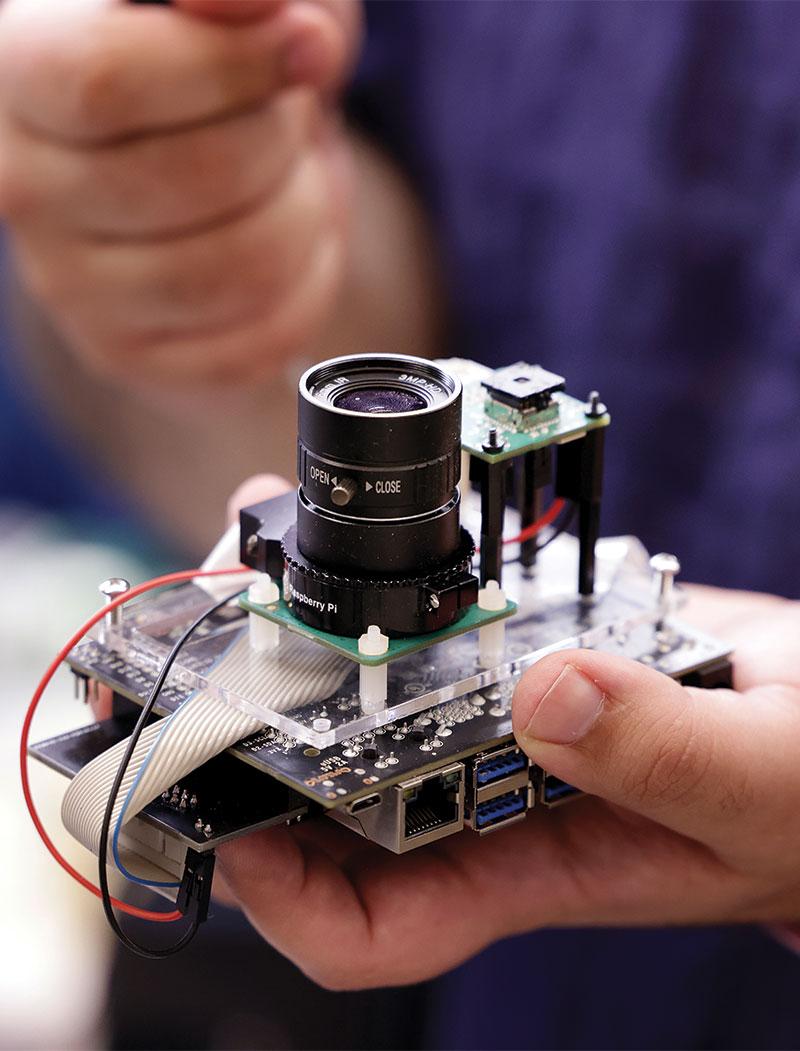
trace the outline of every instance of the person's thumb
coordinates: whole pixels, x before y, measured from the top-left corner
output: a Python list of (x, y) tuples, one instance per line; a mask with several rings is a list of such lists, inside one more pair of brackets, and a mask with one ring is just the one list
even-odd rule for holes
[(220, 22), (239, 23), (258, 20), (273, 13), (286, 4), (287, 0), (172, 0), (174, 6), (190, 14)]
[(714, 847), (742, 840), (750, 826), (763, 828), (764, 810), (780, 819), (774, 800), (775, 776), (793, 777), (792, 741), (800, 738), (800, 707), (787, 688), (751, 690), (746, 696), (731, 690), (702, 690), (683, 687), (665, 675), (628, 659), (590, 650), (573, 650), (547, 656), (526, 672), (516, 689), (513, 705), (514, 731), (521, 746), (536, 763), (566, 782)]
[(243, 508), (280, 495), (292, 489), (292, 485), (281, 476), (273, 474), (259, 474), (248, 478), (239, 485), (229, 498), (227, 506), (227, 521), (230, 527), (239, 520), (239, 511)]
[(354, 63), (361, 39), (362, 21), (361, 5), (353, 0), (173, 0), (174, 6), (186, 14), (236, 26), (268, 19), (285, 54), (286, 74), (288, 83), (306, 85), (316, 88), (326, 96), (340, 89)]

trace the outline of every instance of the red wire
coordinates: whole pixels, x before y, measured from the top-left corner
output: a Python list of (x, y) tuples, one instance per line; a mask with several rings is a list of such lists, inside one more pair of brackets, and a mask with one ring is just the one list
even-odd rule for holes
[[(44, 674), (30, 702), (22, 727), (20, 743), (20, 770), (23, 794), (32, 821), (44, 845), (61, 867), (74, 879), (97, 897), (101, 897), (101, 890), (88, 880), (69, 863), (60, 853), (46, 831), (35, 807), (30, 786), (28, 766), (28, 743), (32, 721), (41, 699), (55, 672), (73, 648), (108, 612), (137, 597), (158, 587), (181, 582), (195, 578), (251, 572), (246, 566), (234, 569), (200, 570), (195, 569), (166, 574), (136, 586), (98, 610), (72, 637), (61, 649)], [(182, 913), (177, 910), (168, 913), (146, 910), (112, 898), (113, 905), (121, 911), (136, 917), (157, 922), (174, 922), (182, 917)]]
[(564, 498), (556, 498), (548, 509), (535, 521), (523, 529), (520, 533), (515, 536), (503, 539), (503, 544), (518, 543), (522, 543), (532, 538), (539, 533), (542, 529), (551, 524), (560, 513), (566, 504)]

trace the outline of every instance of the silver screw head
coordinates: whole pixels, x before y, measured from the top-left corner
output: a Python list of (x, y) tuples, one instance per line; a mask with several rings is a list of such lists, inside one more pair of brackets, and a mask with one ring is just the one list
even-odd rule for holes
[(131, 586), (129, 582), (123, 578), (114, 577), (103, 581), (99, 586), (99, 591), (109, 602), (129, 591)]
[(676, 556), (670, 553), (662, 552), (651, 557), (650, 564), (654, 574), (653, 579), (654, 591), (662, 620), (672, 611), (674, 596), (674, 578), (680, 571), (680, 563)]
[(651, 557), (649, 563), (651, 568), (659, 577), (666, 576), (674, 577), (680, 573), (681, 567), (680, 563), (677, 557), (673, 554), (663, 552), (655, 554)]

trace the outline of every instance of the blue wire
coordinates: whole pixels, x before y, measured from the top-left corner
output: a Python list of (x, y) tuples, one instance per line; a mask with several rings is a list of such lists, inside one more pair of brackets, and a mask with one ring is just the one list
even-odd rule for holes
[(119, 850), (119, 838), (125, 814), (131, 797), (151, 759), (155, 747), (161, 735), (177, 713), (177, 710), (165, 720), (160, 733), (144, 760), (127, 794), (116, 823), (112, 840), (112, 854), (117, 868), (127, 879), (137, 884), (150, 887), (177, 888), (181, 886), (181, 882), (148, 880), (137, 876), (127, 870), (120, 857)]
[[(179, 714), (183, 709), (185, 702), (163, 721), (162, 729), (144, 760), (127, 794), (116, 823), (112, 840), (112, 854), (117, 869), (129, 880), (137, 884), (149, 887), (178, 888), (182, 885), (180, 881), (176, 882), (146, 880), (129, 872), (122, 862), (119, 852), (119, 839), (125, 814), (130, 800), (154, 752), (156, 744), (167, 727)], [(237, 640), (233, 639), (229, 644), (216, 658), (208, 669), (206, 673), (214, 668), (226, 656)], [(194, 691), (186, 700), (187, 702), (193, 698), (198, 691)]]

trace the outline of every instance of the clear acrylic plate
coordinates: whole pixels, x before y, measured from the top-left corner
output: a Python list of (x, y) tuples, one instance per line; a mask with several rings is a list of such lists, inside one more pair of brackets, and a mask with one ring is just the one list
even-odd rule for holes
[[(378, 711), (362, 712), (358, 690), (358, 666), (334, 653), (321, 669), (319, 645), (282, 629), (278, 650), (268, 654), (254, 653), (247, 644), (248, 616), (232, 606), (211, 618), (183, 650), (167, 683), (211, 691), (238, 709), (320, 750), (398, 719), (407, 719), (433, 706), (514, 678), (547, 653), (571, 647), (606, 647), (610, 640), (623, 648), (627, 638), (644, 625), (654, 625), (659, 618), (645, 548), (634, 538), (604, 539), (597, 546), (597, 594), (587, 602), (576, 597), (578, 544), (565, 534), (542, 551), (534, 574), (528, 577), (518, 563), (510, 562), (505, 568), (504, 587), (509, 597), (519, 604), (519, 611), (506, 622), (506, 652), (503, 660), (492, 668), (478, 666), (478, 632), (471, 632), (397, 659), (388, 666), (388, 696), (386, 706)], [(156, 670), (188, 623), (208, 606), (209, 596), (197, 585), (189, 584), (127, 606), (120, 628), (107, 631), (102, 640), (128, 662), (149, 672)], [(258, 687), (263, 679), (274, 681), (278, 671), (288, 687), (267, 697)], [(303, 695), (295, 707), (284, 711), (287, 696)]]

